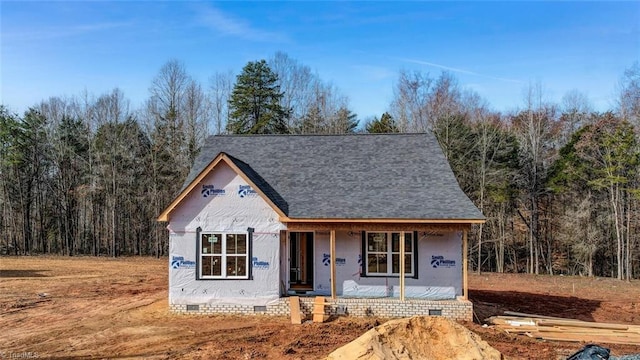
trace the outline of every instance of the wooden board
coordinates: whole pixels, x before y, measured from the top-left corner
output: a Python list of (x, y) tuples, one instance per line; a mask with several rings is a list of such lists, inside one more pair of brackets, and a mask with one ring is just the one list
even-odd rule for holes
[(544, 334), (540, 334), (534, 335), (534, 337), (543, 339), (547, 340), (562, 341), (585, 342), (598, 343), (621, 344), (636, 345), (640, 345), (640, 339), (637, 339), (619, 336), (597, 335), (573, 334), (546, 333)]
[(336, 234), (335, 230), (330, 230), (330, 275), (331, 297), (332, 299), (336, 299), (337, 295), (336, 286), (336, 279), (337, 281), (336, 274)]
[(606, 329), (617, 330), (627, 330), (630, 328), (625, 325), (614, 324), (602, 323), (596, 323), (579, 321), (561, 320), (540, 320), (536, 323), (540, 326), (572, 326), (586, 328)]
[(319, 323), (323, 323), (327, 318), (325, 314), (325, 306), (329, 304), (326, 302), (324, 297), (318, 296), (317, 296), (314, 301), (314, 307), (312, 312), (313, 316), (313, 322)]
[[(636, 325), (628, 325), (605, 323), (588, 322), (571, 319), (539, 317), (496, 316), (486, 320), (490, 323), (494, 324), (497, 328), (512, 334), (519, 334), (541, 339), (557, 341), (572, 341), (640, 345), (640, 327)], [(515, 315), (518, 313), (509, 313)]]
[(519, 312), (509, 311), (504, 311), (504, 315), (507, 315), (502, 317), (520, 317), (533, 318), (540, 319), (559, 320), (568, 320), (567, 318), (555, 317), (533, 314)]
[(291, 323), (294, 324), (301, 324), (302, 322), (302, 315), (300, 311), (300, 304), (299, 297), (295, 296), (291, 296), (290, 298), (289, 296), (290, 303)]
[(468, 234), (468, 230), (464, 228), (463, 233), (463, 253), (462, 251), (463, 259), (463, 268), (462, 266), (463, 274), (463, 299), (467, 301), (469, 297), (468, 294)]

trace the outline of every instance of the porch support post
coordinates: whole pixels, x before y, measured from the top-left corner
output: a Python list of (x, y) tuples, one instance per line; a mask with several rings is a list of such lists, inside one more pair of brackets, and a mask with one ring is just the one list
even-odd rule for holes
[(400, 234), (400, 253), (399, 257), (400, 273), (399, 283), (400, 289), (400, 301), (405, 301), (405, 260), (404, 262), (405, 256), (405, 233), (403, 230)]
[(468, 232), (466, 228), (463, 231), (463, 268), (463, 299), (468, 301), (468, 243), (467, 234)]
[(336, 254), (335, 245), (336, 237), (335, 230), (331, 230), (330, 233), (330, 270), (331, 292), (331, 298), (336, 299), (336, 260)]

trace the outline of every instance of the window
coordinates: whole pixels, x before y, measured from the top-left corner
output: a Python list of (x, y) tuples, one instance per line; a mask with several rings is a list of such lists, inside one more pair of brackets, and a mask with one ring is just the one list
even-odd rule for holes
[[(368, 232), (365, 239), (366, 259), (366, 275), (399, 275), (400, 271), (400, 232)], [(409, 232), (405, 232), (405, 255), (404, 259), (405, 267), (405, 276), (414, 276), (414, 267), (415, 261), (413, 233)]]
[(202, 233), (200, 237), (200, 274), (202, 278), (235, 278), (244, 279), (248, 278), (248, 249), (247, 234), (243, 233), (239, 234), (225, 233)]

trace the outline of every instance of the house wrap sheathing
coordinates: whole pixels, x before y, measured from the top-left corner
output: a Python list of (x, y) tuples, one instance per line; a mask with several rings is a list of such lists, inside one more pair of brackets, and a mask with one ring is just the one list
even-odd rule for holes
[(178, 196), (159, 217), (159, 221), (167, 221), (170, 239), (169, 300), (172, 310), (180, 312), (288, 314), (287, 295), (302, 295), (303, 310), (310, 311), (305, 296), (322, 295), (330, 297), (329, 313), (344, 313), (353, 315), (402, 316), (433, 313), (455, 318), (470, 318), (471, 305), (466, 298), (466, 234), (471, 224), (483, 222), (483, 216), (460, 189), (434, 137), (430, 134), (287, 136), (275, 135), (253, 136), (214, 136), (209, 138)]

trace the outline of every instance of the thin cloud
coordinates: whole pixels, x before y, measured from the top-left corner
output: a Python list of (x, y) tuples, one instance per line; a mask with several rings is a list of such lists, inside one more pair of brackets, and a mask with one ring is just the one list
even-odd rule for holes
[(266, 42), (287, 42), (289, 39), (285, 34), (263, 30), (253, 27), (247, 20), (235, 18), (231, 15), (213, 7), (208, 6), (204, 6), (198, 9), (199, 23), (203, 26), (207, 27), (224, 35), (237, 37), (248, 40)]
[(366, 77), (373, 80), (381, 80), (395, 76), (396, 74), (386, 68), (377, 66), (365, 65), (354, 65), (353, 68), (358, 71)]
[(130, 22), (106, 22), (102, 23), (88, 24), (57, 27), (52, 27), (36, 30), (12, 32), (3, 34), (3, 39), (7, 40), (28, 41), (46, 40), (84, 35), (85, 34), (126, 27), (132, 25)]
[(500, 77), (484, 74), (479, 73), (467, 70), (443, 65), (424, 61), (412, 59), (398, 59), (405, 62), (406, 62), (429, 66), (438, 68), (454, 72), (477, 76), (507, 82), (523, 84), (524, 82), (520, 80)]

